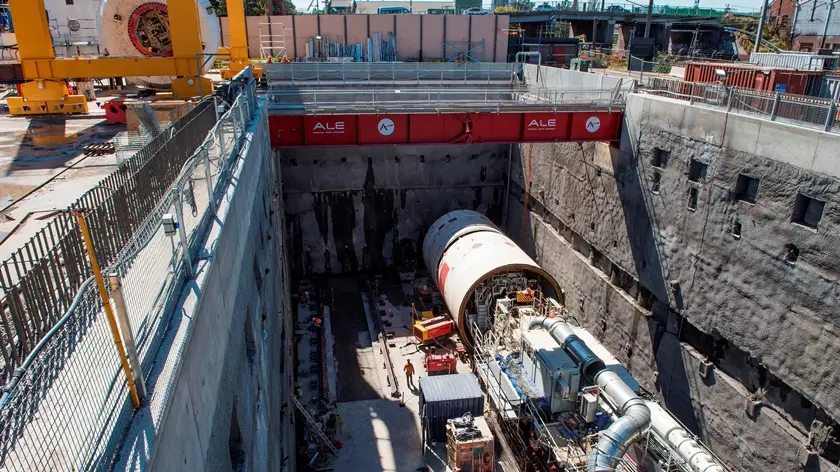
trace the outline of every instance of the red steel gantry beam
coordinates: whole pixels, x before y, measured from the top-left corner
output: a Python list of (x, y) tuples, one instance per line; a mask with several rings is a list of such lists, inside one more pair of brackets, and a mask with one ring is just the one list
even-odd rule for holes
[(554, 112), (532, 112), (468, 113), (408, 113), (313, 115), (269, 115), (269, 124), (272, 147), (355, 145), (450, 144), (533, 142), (619, 141), (623, 114), (619, 111), (586, 111)]

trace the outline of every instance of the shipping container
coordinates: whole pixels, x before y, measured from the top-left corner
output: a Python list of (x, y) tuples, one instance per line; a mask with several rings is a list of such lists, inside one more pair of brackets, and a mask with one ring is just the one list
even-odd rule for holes
[(822, 98), (831, 99), (835, 101), (840, 101), (840, 76), (830, 75), (832, 76), (826, 75), (822, 79), (819, 95)]
[(452, 374), (427, 377), (421, 377), (419, 381), (420, 392), (419, 401), (424, 423), (427, 428), (428, 438), (437, 441), (441, 441), (445, 439), (446, 420), (460, 417), (469, 412), (474, 416), (479, 416), (483, 414), (484, 406), (484, 394), (474, 374)]
[(750, 64), (706, 62), (687, 62), (685, 66), (685, 80), (689, 82), (702, 83), (710, 83), (722, 80), (715, 72), (722, 69), (725, 73), (724, 83), (729, 86), (758, 90), (772, 93), (777, 92), (800, 95), (818, 95), (822, 79), (823, 71), (800, 71), (768, 67), (762, 67)]
[(750, 57), (750, 63), (758, 66), (813, 71), (817, 71), (836, 70), (840, 57), (831, 55), (819, 55), (807, 53), (794, 53), (752, 53)]

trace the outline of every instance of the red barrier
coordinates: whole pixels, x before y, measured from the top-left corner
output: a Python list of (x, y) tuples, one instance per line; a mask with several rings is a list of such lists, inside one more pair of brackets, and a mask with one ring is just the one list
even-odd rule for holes
[(304, 146), (304, 128), (302, 116), (269, 116), (269, 125), (271, 145), (274, 147), (289, 146)]
[(272, 147), (350, 145), (389, 145), (414, 144), (548, 142), (617, 141), (620, 137), (622, 118), (622, 112), (556, 112), (470, 113), (351, 115), (312, 115), (300, 116), (278, 115), (269, 117)]
[(597, 112), (591, 113), (573, 113), (572, 120), (570, 141), (604, 141), (617, 140), (620, 135), (622, 117), (622, 113)]
[(304, 116), (304, 140), (306, 145), (324, 146), (327, 145), (349, 145), (358, 143), (357, 128), (357, 115), (320, 115), (316, 116)]
[(522, 142), (549, 142), (556, 141), (560, 142), (569, 141), (571, 116), (573, 114), (567, 113), (525, 113), (523, 116), (523, 135)]
[(409, 142), (409, 115), (358, 115), (358, 139), (359, 143), (372, 144), (405, 144)]
[(479, 114), (472, 114), (472, 142), (477, 143), (491, 143), (520, 142), (522, 139), (522, 115), (518, 113), (502, 113), (498, 114), (490, 113), (483, 113)]
[(409, 126), (409, 142), (412, 144), (434, 144), (459, 142), (464, 139), (465, 135), (464, 131), (467, 119), (467, 115), (463, 113), (451, 113), (447, 114), (414, 114), (410, 115)]

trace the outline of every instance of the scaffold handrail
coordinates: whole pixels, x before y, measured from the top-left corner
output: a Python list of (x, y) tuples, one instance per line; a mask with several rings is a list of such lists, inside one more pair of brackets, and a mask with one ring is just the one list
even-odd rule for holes
[(421, 110), (449, 110), (482, 111), (489, 109), (497, 111), (531, 109), (554, 111), (584, 107), (588, 109), (597, 108), (612, 110), (622, 110), (625, 102), (623, 94), (616, 94), (612, 88), (596, 89), (568, 89), (560, 90), (544, 89), (510, 88), (502, 89), (492, 88), (446, 89), (441, 88), (405, 89), (371, 89), (351, 88), (347, 89), (308, 89), (285, 92), (273, 91), (269, 93), (269, 107), (273, 111), (316, 113), (357, 112), (409, 112)]
[(521, 69), (521, 65), (508, 63), (474, 62), (465, 63), (399, 62), (375, 62), (353, 63), (327, 62), (302, 63), (271, 63), (263, 65), (264, 74), (268, 81), (270, 89), (287, 87), (304, 83), (308, 84), (331, 83), (347, 83), (358, 82), (367, 83), (384, 81), (389, 82), (431, 82), (447, 83), (460, 81), (479, 82), (488, 82), (511, 81)]

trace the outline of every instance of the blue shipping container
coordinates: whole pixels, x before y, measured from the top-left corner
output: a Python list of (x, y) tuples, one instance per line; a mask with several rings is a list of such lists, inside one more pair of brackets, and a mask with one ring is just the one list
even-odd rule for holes
[(445, 426), (448, 419), (461, 417), (468, 412), (475, 416), (483, 415), (484, 405), (484, 394), (480, 387), (478, 380), (473, 374), (451, 374), (419, 378), (420, 396), (420, 408), (423, 415), (423, 420), (428, 427), (429, 438), (436, 441), (445, 441)]

